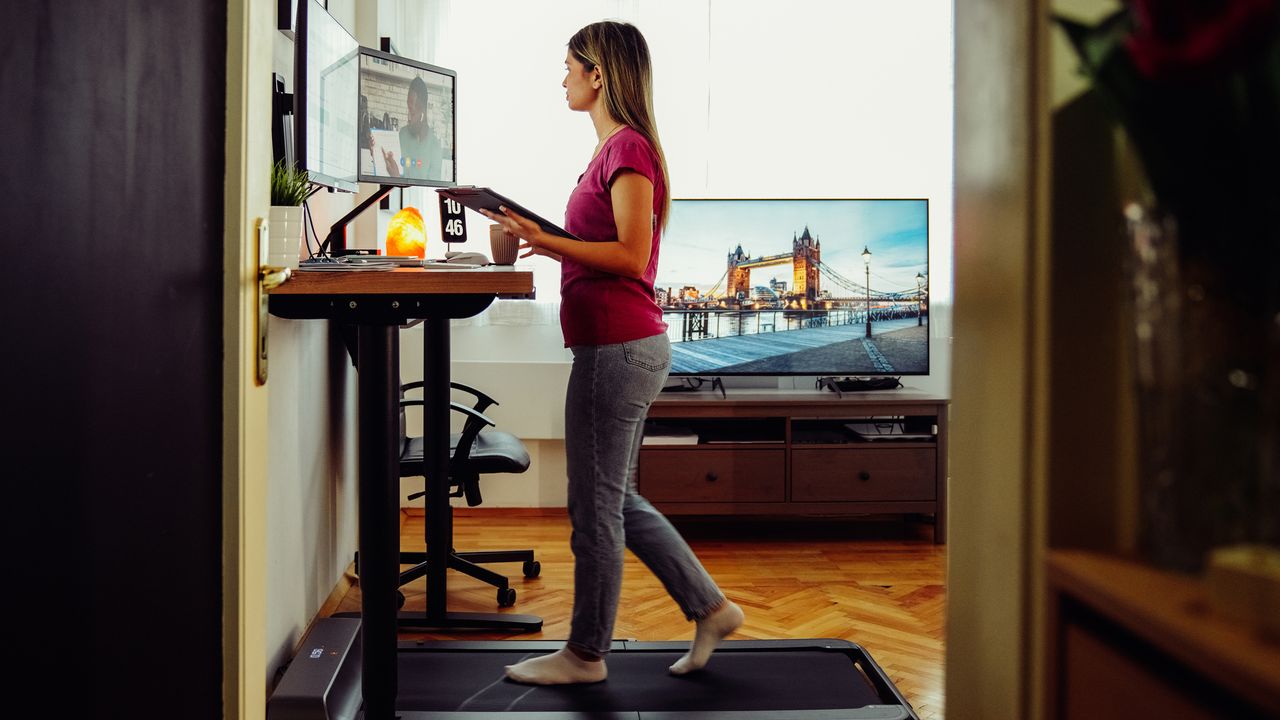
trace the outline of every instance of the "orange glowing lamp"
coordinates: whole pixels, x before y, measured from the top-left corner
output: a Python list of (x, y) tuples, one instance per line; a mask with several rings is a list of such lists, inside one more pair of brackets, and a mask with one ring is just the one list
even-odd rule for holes
[(389, 224), (386, 239), (386, 254), (393, 256), (415, 256), (421, 258), (425, 257), (425, 247), (426, 241), (424, 220), (419, 210), (413, 207), (405, 207), (395, 214)]

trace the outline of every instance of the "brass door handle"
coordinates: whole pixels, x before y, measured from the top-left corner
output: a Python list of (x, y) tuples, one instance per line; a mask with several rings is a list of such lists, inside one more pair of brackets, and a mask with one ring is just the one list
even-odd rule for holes
[(291, 277), (291, 269), (271, 266), (260, 266), (259, 271), (259, 284), (262, 290), (269, 291), (281, 285)]
[(259, 263), (256, 293), (258, 306), (256, 336), (256, 383), (261, 386), (267, 382), (268, 373), (269, 291), (281, 285), (291, 277), (291, 268), (265, 265), (268, 245), (268, 221), (260, 218), (257, 229), (258, 255)]

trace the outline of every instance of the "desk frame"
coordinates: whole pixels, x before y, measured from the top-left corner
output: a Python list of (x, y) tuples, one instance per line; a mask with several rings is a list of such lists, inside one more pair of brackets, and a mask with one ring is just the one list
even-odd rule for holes
[[(507, 613), (451, 613), (447, 611), (447, 563), (453, 537), (448, 492), (449, 432), (449, 319), (475, 316), (500, 296), (528, 297), (532, 292), (532, 272), (493, 266), (479, 270), (446, 270), (409, 268), (372, 272), (300, 272), (270, 293), (270, 313), (285, 319), (327, 319), (357, 325), (359, 488), (358, 492), (361, 611), (363, 716), (368, 720), (394, 719), (397, 688), (397, 631), (400, 624), (437, 628), (482, 628), (539, 629), (540, 617)], [(399, 476), (400, 326), (417, 319), (424, 319), (424, 460), (428, 469), (426, 491), (428, 547), (427, 610), (424, 617), (398, 613), (399, 556)]]

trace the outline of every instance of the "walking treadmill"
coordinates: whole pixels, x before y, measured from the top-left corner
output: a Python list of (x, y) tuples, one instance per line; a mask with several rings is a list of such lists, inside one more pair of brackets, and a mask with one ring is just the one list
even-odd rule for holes
[[(688, 649), (688, 642), (647, 642), (615, 641), (608, 659), (609, 678), (604, 682), (584, 685), (540, 686), (518, 684), (504, 678), (504, 666), (563, 647), (559, 641), (423, 641), (399, 643), (396, 715), (401, 720), (469, 720), (510, 716), (532, 720), (883, 720), (920, 720), (913, 709), (867, 652), (856, 644), (843, 640), (727, 641), (721, 644), (705, 669), (680, 677), (670, 675), (666, 669)], [(355, 720), (361, 717), (360, 619), (324, 618), (317, 620), (268, 701), (267, 720)]]

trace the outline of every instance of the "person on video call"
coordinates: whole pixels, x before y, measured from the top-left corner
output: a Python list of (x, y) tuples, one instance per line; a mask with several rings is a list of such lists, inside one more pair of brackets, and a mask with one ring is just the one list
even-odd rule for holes
[(401, 157), (397, 158), (391, 151), (382, 150), (387, 173), (393, 177), (406, 177), (420, 179), (443, 179), (442, 169), (443, 151), (441, 144), (426, 122), (429, 95), (426, 83), (418, 76), (410, 82), (407, 98), (407, 121), (399, 130), (399, 138)]
[(598, 141), (591, 159), (568, 200), (564, 227), (587, 243), (545, 233), (536, 223), (505, 208), (484, 214), (522, 239), (523, 256), (544, 255), (562, 262), (561, 331), (574, 357), (566, 397), (565, 421), (571, 548), (574, 554), (574, 597), (569, 638), (563, 649), (507, 667), (507, 677), (526, 684), (598, 683), (607, 677), (604, 657), (609, 651), (619, 598), (625, 545), (655, 573), (697, 631), (690, 650), (668, 669), (678, 676), (704, 667), (716, 646), (743, 623), (743, 610), (727, 599), (671, 523), (636, 492), (637, 462), (647, 410), (666, 381), (672, 353), (654, 290), (660, 238), (670, 208), (667, 166), (653, 119), (650, 57), (646, 42), (636, 27), (613, 21), (585, 26), (569, 40), (564, 82), (569, 109), (590, 114)]

